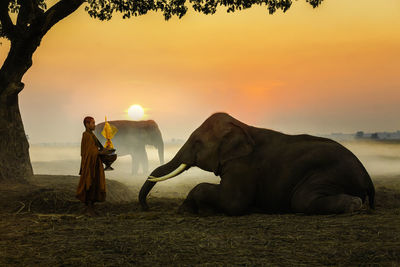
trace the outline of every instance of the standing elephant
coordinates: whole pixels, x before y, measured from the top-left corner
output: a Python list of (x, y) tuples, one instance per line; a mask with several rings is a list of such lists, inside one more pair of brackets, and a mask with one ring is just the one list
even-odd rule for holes
[(148, 209), (146, 198), (156, 182), (171, 178), (194, 166), (213, 173), (221, 178), (220, 184), (200, 183), (192, 189), (178, 211), (196, 213), (209, 212), (222, 212), (229, 215), (241, 215), (255, 210), (264, 213), (274, 213), (289, 212), (313, 214), (343, 213), (360, 210), (368, 195), (369, 207), (374, 208), (374, 199), (375, 189), (369, 175), (357, 157), (347, 149), (333, 140), (307, 135), (289, 135), (271, 130), (249, 126), (224, 113), (216, 113), (211, 116), (197, 129), (193, 133), (171, 161), (155, 169), (144, 183), (139, 194), (139, 202), (144, 210)]
[[(164, 164), (164, 144), (161, 133), (156, 122), (152, 120), (142, 121), (117, 120), (113, 121), (108, 121), (110, 124), (115, 126), (118, 130), (112, 141), (117, 151), (118, 156), (131, 155), (132, 161), (132, 174), (137, 174), (140, 164), (142, 167), (143, 173), (148, 174), (148, 158), (145, 146), (147, 145), (151, 145), (158, 149), (158, 153), (160, 164)], [(106, 139), (100, 134), (104, 127), (104, 121), (96, 126), (95, 134), (103, 144)]]

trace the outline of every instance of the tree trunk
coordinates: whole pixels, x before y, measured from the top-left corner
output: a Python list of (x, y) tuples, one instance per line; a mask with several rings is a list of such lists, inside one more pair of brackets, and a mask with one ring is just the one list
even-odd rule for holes
[(52, 26), (77, 10), (85, 0), (60, 0), (44, 13), (38, 6), (39, 2), (35, 1), (17, 1), (20, 5), (20, 9), (15, 26), (12, 22), (8, 12), (4, 12), (8, 6), (10, 1), (1, 1), (0, 26), (2, 35), (11, 41), (11, 46), (8, 55), (0, 69), (0, 181), (13, 182), (24, 182), (28, 177), (33, 175), (29, 154), (29, 144), (24, 129), (19, 109), (18, 100), (18, 95), (25, 85), (21, 82), (23, 76), (32, 65), (32, 55), (40, 44), (43, 37)]
[(25, 132), (19, 108), (18, 95), (25, 85), (21, 82), (23, 76), (32, 65), (32, 56), (36, 49), (40, 43), (41, 37), (36, 35), (35, 37), (26, 38), (19, 40), (11, 41), (11, 45), (9, 53), (0, 70), (0, 181), (5, 182), (26, 182), (26, 178), (33, 176), (33, 171), (29, 154), (29, 144)]
[(29, 144), (24, 129), (18, 103), (18, 93), (10, 95), (6, 95), (4, 91), (16, 90), (12, 88), (8, 88), (13, 84), (6, 85), (2, 84), (1, 86), (5, 86), (7, 87), (0, 96), (0, 182), (26, 182), (26, 178), (27, 178), (33, 175), (33, 171), (29, 155)]

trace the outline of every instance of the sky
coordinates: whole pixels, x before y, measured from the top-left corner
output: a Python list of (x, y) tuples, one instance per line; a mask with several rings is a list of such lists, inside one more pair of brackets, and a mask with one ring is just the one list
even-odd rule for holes
[[(83, 117), (91, 115), (100, 123), (106, 115), (109, 120), (128, 119), (127, 110), (132, 104), (140, 104), (145, 110), (145, 119), (152, 119), (157, 122), (166, 140), (173, 138), (185, 139), (212, 113), (224, 111), (247, 124), (293, 134), (306, 133), (310, 134), (351, 133), (361, 130), (367, 132), (400, 130), (400, 0), (326, 0), (315, 10), (303, 0), (298, 0), (286, 13), (278, 12), (270, 16), (265, 8), (259, 7), (228, 14), (222, 8), (213, 15), (202, 15), (190, 9), (184, 18), (165, 21), (161, 13), (150, 13), (145, 16), (124, 20), (117, 16), (105, 23), (88, 17), (83, 7), (54, 26), (43, 39), (33, 58), (33, 65), (24, 76), (25, 89), (19, 95), (20, 108), (26, 132), (31, 143), (50, 142), (79, 142), (84, 128), (82, 123)], [(9, 42), (1, 38), (0, 65), (9, 51)]]

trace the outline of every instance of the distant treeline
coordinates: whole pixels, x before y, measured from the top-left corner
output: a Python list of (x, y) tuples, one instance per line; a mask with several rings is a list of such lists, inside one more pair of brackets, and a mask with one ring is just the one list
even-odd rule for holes
[[(33, 146), (50, 147), (73, 147), (80, 146), (80, 143), (76, 142), (42, 142), (40, 143), (31, 143), (29, 144)], [(181, 145), (186, 141), (182, 139), (171, 138), (173, 139), (166, 140), (164, 143), (166, 146), (171, 145)]]
[[(340, 141), (363, 140), (365, 141), (369, 140), (395, 142), (400, 142), (400, 130), (399, 130), (395, 132), (382, 132), (366, 133), (362, 131), (359, 131), (355, 133), (332, 133), (327, 135), (323, 134), (317, 135), (319, 136), (328, 138)], [(80, 143), (76, 142), (44, 142), (42, 143), (32, 143), (30, 144), (36, 146), (51, 147), (73, 147), (80, 146)], [(184, 144), (185, 140), (176, 138), (172, 138), (164, 141), (165, 146), (174, 145), (180, 145)]]
[(318, 136), (330, 138), (335, 140), (342, 141), (361, 140), (365, 141), (369, 140), (382, 141), (386, 140), (388, 141), (399, 142), (400, 140), (400, 131), (392, 132), (379, 132), (367, 133), (363, 131), (359, 131), (355, 133), (333, 133), (326, 135), (320, 135)]
[(30, 143), (30, 145), (35, 146), (52, 147), (73, 147), (80, 146), (80, 143), (72, 142), (44, 142), (42, 143)]

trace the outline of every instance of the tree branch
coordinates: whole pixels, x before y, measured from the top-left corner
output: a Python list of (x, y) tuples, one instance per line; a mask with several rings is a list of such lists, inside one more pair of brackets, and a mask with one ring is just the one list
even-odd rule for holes
[(14, 38), (16, 33), (15, 32), (15, 28), (14, 24), (13, 24), (8, 12), (9, 0), (5, 1), (0, 1), (0, 20), (3, 34), (6, 38), (10, 40)]
[(58, 22), (74, 12), (86, 1), (84, 0), (61, 0), (58, 2), (43, 14), (44, 18), (43, 25), (42, 23), (41, 28), (42, 36), (46, 34), (48, 30)]
[(43, 10), (39, 8), (39, 2), (36, 0), (21, 0), (20, 3), (21, 6), (19, 11), (16, 26), (17, 24), (17, 28), (25, 28), (31, 24), (34, 19), (42, 14), (43, 14)]

